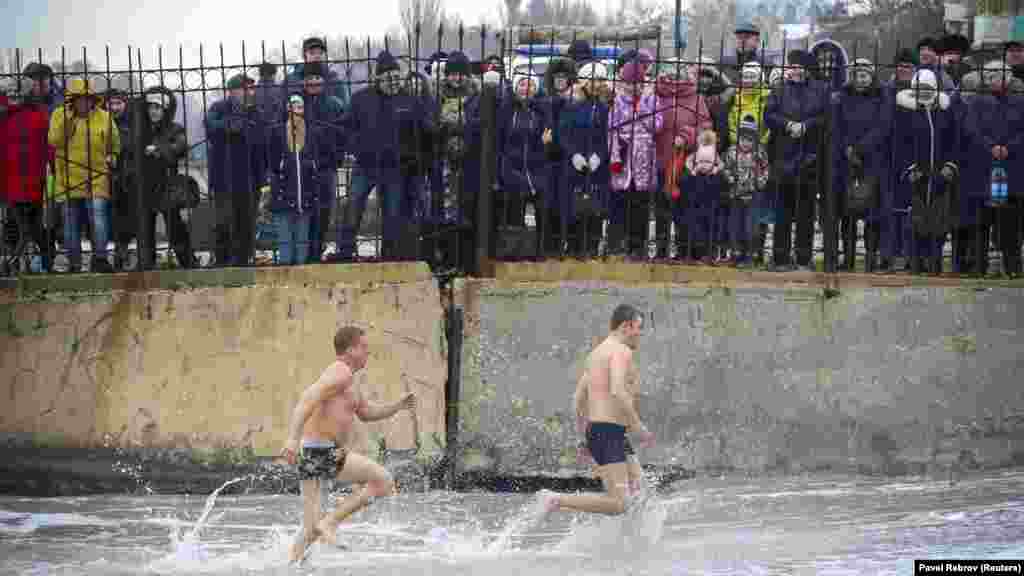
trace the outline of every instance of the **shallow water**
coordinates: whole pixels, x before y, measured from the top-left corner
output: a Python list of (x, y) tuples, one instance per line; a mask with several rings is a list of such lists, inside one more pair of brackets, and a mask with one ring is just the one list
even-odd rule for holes
[(303, 566), (286, 567), (283, 556), (301, 521), (298, 496), (223, 495), (216, 499), (203, 526), (196, 528), (208, 498), (176, 496), (111, 496), (48, 499), (0, 498), (0, 574), (120, 575), (137, 574), (442, 574), (476, 575), (765, 574), (912, 574), (915, 558), (1024, 558), (1024, 470), (972, 476), (955, 483), (925, 479), (888, 480), (845, 476), (740, 480), (701, 479), (684, 482), (622, 518), (603, 518), (559, 512), (543, 522), (532, 523), (536, 497), (511, 494), (408, 493), (378, 502), (342, 525), (337, 538), (347, 549), (315, 545)]

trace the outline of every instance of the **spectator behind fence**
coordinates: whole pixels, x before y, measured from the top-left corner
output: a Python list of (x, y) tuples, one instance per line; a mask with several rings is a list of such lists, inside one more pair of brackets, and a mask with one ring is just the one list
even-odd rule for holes
[(48, 138), (50, 146), (56, 147), (54, 199), (63, 213), (64, 247), (69, 252), (70, 272), (78, 271), (81, 267), (81, 236), (79, 227), (81, 212), (86, 212), (93, 229), (91, 270), (99, 272), (111, 272), (112, 268), (106, 255), (109, 241), (110, 201), (110, 174), (121, 148), (119, 131), (107, 112), (99, 106), (98, 98), (87, 79), (76, 78), (71, 81), (63, 103), (51, 116)]
[(740, 120), (737, 135), (737, 143), (729, 148), (725, 153), (723, 171), (728, 192), (729, 206), (729, 229), (735, 264), (739, 267), (749, 267), (755, 261), (750, 253), (757, 222), (757, 207), (763, 203), (761, 196), (765, 193), (770, 173), (770, 166), (766, 148), (760, 144), (760, 126), (758, 121), (753, 115), (747, 115)]
[(972, 70), (970, 64), (964, 60), (970, 49), (970, 41), (961, 34), (946, 34), (938, 40), (935, 46), (943, 72), (947, 74), (956, 88), (960, 89), (963, 77)]
[[(858, 58), (850, 75), (850, 82), (841, 90), (833, 94), (830, 107), (832, 134), (830, 139), (832, 168), (832, 189), (835, 200), (844, 261), (839, 267), (852, 271), (855, 263), (857, 232), (857, 220), (865, 222), (864, 239), (867, 271), (875, 268), (880, 235), (881, 198), (888, 193), (888, 165), (891, 152), (886, 148), (890, 140), (892, 104), (878, 81), (873, 63), (865, 58)], [(888, 270), (888, 262), (881, 267)]]
[[(143, 218), (143, 228), (139, 235), (145, 234), (145, 245), (149, 254), (140, 254), (145, 269), (154, 266), (156, 258), (156, 217), (158, 213), (163, 217), (168, 241), (174, 252), (179, 266), (183, 268), (193, 268), (194, 260), (188, 226), (189, 213), (198, 203), (198, 186), (192, 184), (191, 177), (186, 174), (179, 174), (179, 165), (186, 157), (189, 149), (184, 127), (174, 121), (178, 101), (172, 92), (164, 87), (154, 87), (146, 90), (135, 111), (141, 123), (138, 135), (142, 140), (136, 149), (142, 152), (142, 193), (140, 211)], [(128, 170), (135, 170), (135, 165), (128, 165)]]
[[(940, 90), (935, 74), (930, 69), (920, 69), (915, 75), (910, 87), (897, 93), (897, 106), (893, 122), (893, 170), (892, 177), (896, 178), (893, 200), (895, 204), (888, 212), (897, 216), (888, 230), (892, 241), (897, 233), (910, 231), (910, 239), (905, 249), (915, 273), (922, 271), (941, 273), (942, 255), (941, 250), (950, 227), (950, 213), (953, 202), (954, 185), (959, 173), (958, 154), (960, 148), (959, 129), (949, 93)], [(909, 220), (900, 217), (909, 206)]]
[[(318, 94), (335, 97), (340, 105), (342, 113), (349, 108), (351, 97), (351, 86), (347, 69), (344, 78), (331, 68), (327, 45), (323, 38), (311, 37), (302, 41), (303, 63), (295, 66), (284, 83), (290, 93), (299, 90), (308, 93), (307, 79), (314, 77), (304, 69), (308, 66), (316, 64), (320, 75), (315, 75), (321, 79)], [(338, 174), (337, 165), (334, 170), (329, 172), (325, 170), (322, 175), (327, 179), (322, 183), (322, 190), (330, 189), (335, 191), (330, 194), (321, 194), (319, 198), (320, 205), (310, 225), (310, 239), (309, 262), (320, 262), (325, 250), (326, 239), (329, 232), (332, 210), (337, 202)], [(339, 164), (344, 162), (344, 154), (338, 154)]]
[(572, 88), (575, 81), (576, 67), (571, 60), (559, 57), (550, 61), (544, 75), (544, 96), (541, 100), (544, 114), (544, 128), (542, 139), (545, 149), (544, 183), (540, 197), (540, 209), (536, 211), (538, 232), (541, 236), (542, 251), (547, 254), (561, 254), (568, 243), (570, 228), (574, 222), (575, 203), (569, 187), (567, 167), (570, 160), (561, 154), (564, 135), (563, 130), (568, 125), (568, 115), (563, 122), (563, 114), (567, 114), (572, 101)]
[[(808, 70), (815, 68), (818, 63), (809, 52), (794, 49), (787, 56), (787, 67), (784, 83), (773, 90), (768, 98), (765, 114), (765, 122), (773, 135), (773, 149), (770, 155), (780, 194), (773, 240), (773, 260), (779, 270), (791, 269), (793, 251), (796, 257), (796, 265), (803, 270), (813, 270), (814, 211), (816, 199), (820, 124), (824, 118), (826, 95), (821, 84), (811, 79)], [(796, 227), (795, 251), (792, 244), (789, 226), (795, 221)]]
[(34, 83), (30, 80), (19, 82), (11, 78), (0, 95), (0, 204), (8, 204), (14, 216), (6, 222), (2, 241), (7, 243), (9, 249), (14, 250), (23, 237), (32, 238), (42, 256), (42, 269), (49, 270), (52, 256), (51, 245), (44, 226), (43, 191), (46, 180), (46, 169), (50, 154), (47, 139), (49, 116), (46, 106), (41, 100), (32, 98), (31, 90)]
[(657, 110), (656, 99), (652, 91), (645, 90), (644, 81), (653, 59), (645, 49), (629, 54), (619, 72), (620, 83), (610, 112), (609, 125), (610, 168), (612, 190), (609, 205), (609, 252), (628, 254), (638, 258), (647, 258), (650, 194), (657, 186), (655, 135), (661, 128), (663, 117)]
[[(424, 130), (415, 141), (402, 141), (403, 155), (408, 158), (413, 155), (415, 149), (415, 163), (406, 165), (410, 173), (417, 172), (420, 183), (418, 196), (406, 204), (406, 215), (422, 225), (431, 224), (431, 206), (430, 183), (431, 168), (434, 164), (434, 152), (433, 147), (436, 130)], [(416, 100), (426, 116), (424, 120), (432, 125), (436, 117), (436, 104), (433, 96), (431, 83), (426, 75), (414, 70), (410, 70), (403, 86), (403, 94)]]
[(206, 127), (209, 149), (208, 169), (210, 190), (214, 200), (217, 223), (215, 227), (217, 263), (226, 266), (248, 266), (254, 255), (254, 245), (257, 190), (262, 183), (265, 172), (265, 135), (262, 120), (255, 106), (255, 90), (253, 80), (240, 74), (231, 78), (226, 85), (227, 97), (212, 104), (207, 114)]
[(306, 262), (309, 248), (309, 226), (318, 207), (321, 179), (320, 165), (333, 166), (333, 150), (337, 144), (329, 130), (307, 122), (305, 116), (305, 101), (302, 94), (293, 94), (289, 99), (285, 124), (276, 125), (271, 131), (268, 156), (271, 162), (272, 186), (270, 206), (279, 249), (278, 263), (289, 265)]
[[(345, 109), (340, 99), (325, 91), (326, 84), (324, 79), (329, 72), (324, 63), (315, 61), (306, 64), (303, 68), (304, 79), (301, 91), (304, 99), (304, 118), (307, 128), (326, 132), (330, 136), (324, 136), (323, 142), (330, 140), (334, 143), (330, 150), (319, 149), (317, 157), (325, 161), (317, 164), (318, 176), (318, 208), (314, 210), (310, 224), (309, 248), (306, 262), (320, 262), (324, 253), (326, 239), (330, 226), (332, 210), (337, 197), (338, 167), (343, 164), (345, 136), (342, 129), (342, 125)], [(321, 142), (319, 136), (316, 141)]]
[(114, 265), (115, 270), (125, 270), (129, 266), (128, 253), (131, 240), (135, 238), (139, 223), (138, 191), (133, 182), (131, 166), (132, 158), (132, 134), (130, 121), (132, 114), (129, 104), (130, 100), (129, 96), (119, 89), (110, 89), (105, 93), (103, 107), (111, 116), (121, 135), (121, 150), (117, 162), (112, 171), (112, 203), (111, 234), (115, 244)]
[[(1013, 78), (1005, 62), (997, 60), (985, 64), (984, 70), (988, 93), (980, 95), (971, 101), (963, 129), (965, 141), (961, 193), (980, 199), (991, 207), (990, 222), (994, 225), (995, 243), (1002, 254), (1004, 272), (1015, 275), (1021, 274), (1020, 242), (1021, 195), (1024, 190), (1024, 171), (1021, 167), (1024, 159), (1024, 94), (1010, 91), (1009, 86)], [(988, 239), (985, 234), (984, 246)]]
[[(764, 69), (757, 61), (749, 61), (743, 67), (738, 87), (727, 92), (728, 96), (722, 107), (723, 113), (719, 116), (720, 149), (724, 151), (737, 145), (739, 140), (739, 127), (745, 117), (752, 117), (759, 131), (755, 144), (771, 156), (769, 145), (771, 135), (765, 121), (765, 112), (771, 89), (764, 85)], [(714, 221), (713, 237), (708, 239), (698, 236), (695, 240), (708, 243), (715, 240), (722, 249), (734, 242), (729, 235), (731, 218), (730, 209), (729, 189), (726, 182), (718, 183), (714, 178), (706, 182), (703, 210), (710, 210)], [(753, 246), (748, 250), (752, 259), (762, 260), (763, 248), (767, 233), (767, 225), (759, 216), (771, 213), (779, 202), (777, 198), (778, 187), (765, 188), (765, 193), (752, 198), (758, 208), (750, 213), (758, 217), (757, 225), (750, 233), (753, 238)], [(719, 185), (725, 187), (718, 191), (726, 193), (723, 203), (713, 189)], [(725, 258), (720, 249), (717, 254), (702, 252), (702, 256)], [(742, 211), (743, 205), (736, 204)]]
[(564, 125), (560, 136), (563, 146), (562, 153), (567, 162), (563, 165), (568, 174), (566, 181), (575, 207), (570, 233), (570, 253), (579, 256), (596, 256), (600, 245), (604, 218), (607, 213), (610, 180), (609, 163), (608, 131), (609, 103), (611, 99), (611, 90), (607, 83), (608, 71), (604, 65), (596, 61), (588, 61), (577, 70), (573, 101), (563, 112)]
[(398, 62), (390, 52), (385, 50), (377, 55), (371, 84), (355, 94), (343, 123), (348, 148), (356, 157), (351, 188), (338, 240), (338, 255), (345, 260), (357, 255), (357, 237), (370, 190), (376, 188), (382, 219), (382, 256), (389, 259), (414, 257), (415, 244), (407, 233), (414, 224), (405, 217), (409, 212), (405, 205), (418, 199), (423, 184), (420, 148), (424, 135), (432, 130), (433, 114), (424, 107), (424, 100), (403, 93), (404, 76)]
[(499, 227), (524, 228), (525, 224), (525, 203), (530, 202), (537, 203), (543, 192), (546, 180), (542, 177), (545, 160), (542, 136), (544, 129), (544, 110), (536, 98), (536, 82), (526, 74), (516, 73), (513, 77), (513, 96), (502, 100), (496, 116), (497, 127), (498, 177), (498, 191), (494, 200), (494, 222)]
[(688, 66), (682, 59), (673, 58), (659, 64), (656, 82), (657, 107), (663, 118), (661, 130), (657, 134), (657, 145), (656, 158), (658, 169), (659, 193), (655, 202), (657, 257), (666, 259), (671, 251), (669, 245), (669, 224), (674, 220), (677, 227), (675, 253), (680, 259), (687, 248), (684, 241), (688, 236), (683, 207), (686, 201), (682, 189), (683, 173), (687, 156), (696, 151), (698, 134), (713, 127), (712, 120), (704, 99), (697, 91), (697, 68)]
[(894, 58), (893, 63), (893, 73), (890, 79), (883, 84), (887, 97), (893, 102), (895, 102), (895, 96), (898, 91), (908, 88), (913, 77), (917, 64), (917, 60), (913, 52), (908, 49), (901, 49)]
[(54, 77), (54, 73), (51, 67), (45, 64), (35, 63), (29, 63), (23, 71), (23, 76), (33, 82), (31, 89), (31, 98), (35, 101), (44, 103), (48, 109), (48, 113), (51, 114), (64, 103), (64, 91), (60, 83)]

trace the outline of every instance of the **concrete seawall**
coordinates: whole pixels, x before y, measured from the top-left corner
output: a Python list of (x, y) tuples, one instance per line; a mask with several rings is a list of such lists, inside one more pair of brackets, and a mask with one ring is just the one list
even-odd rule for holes
[(567, 476), (577, 472), (571, 398), (588, 347), (607, 333), (611, 310), (620, 302), (633, 302), (646, 312), (648, 331), (637, 354), (642, 382), (641, 414), (658, 438), (658, 445), (642, 452), (644, 461), (696, 470), (733, 470), (753, 473), (828, 470), (899, 473), (1024, 463), (1024, 333), (1024, 290), (1018, 285), (898, 277), (791, 275), (711, 271), (632, 264), (548, 263), (499, 267), (496, 280), (466, 280), (460, 286), (458, 299), (466, 310), (467, 334), (463, 352), (462, 439), (467, 445), (466, 466), (510, 471), (539, 468)]
[(361, 452), (375, 451), (381, 437), (392, 448), (411, 448), (417, 439), (444, 434), (444, 384), (447, 365), (438, 287), (424, 264), (381, 264), (375, 265), (208, 271), (165, 271), (135, 275), (23, 278), (3, 292), (0, 338), (0, 433), (42, 446), (179, 448), (205, 450), (245, 447), (258, 455), (276, 454), (284, 441), (290, 413), (299, 395), (334, 358), (332, 336), (339, 325), (353, 323), (367, 328), (371, 344), (370, 366), (356, 381), (370, 401), (393, 401), (409, 390), (420, 395), (422, 408), (416, 420), (404, 413), (386, 422), (359, 426), (351, 447)]
[[(453, 298), (466, 314), (459, 407), (462, 483), (503, 486), (511, 475), (586, 477), (590, 471), (576, 464), (571, 397), (585, 352), (606, 333), (610, 311), (621, 301), (633, 302), (645, 311), (648, 329), (637, 355), (641, 373), (640, 411), (658, 437), (657, 446), (641, 451), (642, 460), (659, 468), (695, 472), (792, 473), (822, 469), (896, 474), (1024, 464), (1024, 336), (1024, 283), (854, 275), (780, 274), (614, 262), (498, 263), (494, 278), (455, 280)], [(405, 453), (387, 463), (403, 481), (413, 481), (440, 458), (445, 431), (447, 355), (442, 298), (436, 281), (424, 264), (365, 264), (241, 270), (165, 271), (127, 275), (26, 277), (0, 285), (0, 490), (66, 494), (84, 490), (120, 490), (131, 474), (114, 470), (123, 459), (143, 464), (151, 478), (165, 477), (167, 490), (209, 491), (223, 475), (263, 469), (280, 448), (297, 394), (333, 359), (331, 339), (339, 324), (354, 323), (367, 328), (371, 343), (371, 364), (356, 382), (371, 400), (387, 401), (413, 390), (422, 398), (417, 419), (404, 414), (383, 423), (359, 425), (349, 448), (377, 457), (380, 444)], [(409, 459), (418, 438), (422, 453)]]

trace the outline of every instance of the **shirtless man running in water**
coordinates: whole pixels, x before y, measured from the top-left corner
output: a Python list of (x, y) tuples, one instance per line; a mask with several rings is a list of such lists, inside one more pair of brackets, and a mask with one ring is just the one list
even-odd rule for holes
[[(387, 419), (403, 409), (414, 411), (416, 407), (416, 396), (410, 393), (394, 404), (382, 405), (370, 404), (353, 386), (353, 375), (366, 366), (368, 355), (368, 345), (364, 330), (353, 325), (339, 328), (333, 340), (337, 360), (326, 368), (317, 381), (303, 392), (292, 414), (288, 440), (281, 454), (292, 465), (298, 464), (304, 505), (303, 538), (293, 544), (288, 557), (292, 563), (301, 560), (309, 546), (319, 538), (334, 546), (338, 524), (352, 514), (368, 505), (372, 498), (392, 495), (394, 486), (391, 475), (381, 466), (360, 454), (348, 452), (346, 447), (355, 417), (365, 422)], [(340, 501), (334, 511), (321, 518), (320, 483), (332, 478), (364, 485), (363, 489)]]
[(623, 303), (614, 310), (610, 324), (610, 334), (587, 357), (583, 374), (578, 382), (574, 397), (578, 432), (585, 435), (586, 441), (580, 446), (596, 463), (594, 474), (601, 479), (605, 489), (605, 494), (556, 494), (548, 492), (540, 494), (545, 514), (560, 509), (568, 509), (610, 515), (620, 515), (625, 512), (627, 495), (638, 490), (642, 472), (626, 433), (634, 433), (643, 446), (653, 444), (654, 437), (643, 424), (635, 408), (637, 376), (632, 357), (642, 331), (643, 318), (637, 309)]

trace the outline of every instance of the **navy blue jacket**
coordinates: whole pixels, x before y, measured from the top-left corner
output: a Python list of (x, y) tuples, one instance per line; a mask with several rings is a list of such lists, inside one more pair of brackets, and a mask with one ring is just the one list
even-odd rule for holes
[(891, 145), (892, 153), (891, 176), (894, 180), (892, 192), (887, 200), (894, 204), (883, 207), (883, 213), (887, 213), (894, 208), (904, 208), (910, 204), (913, 196), (913, 189), (908, 179), (912, 167), (916, 167), (927, 179), (927, 190), (937, 195), (944, 183), (939, 171), (947, 164), (955, 170), (959, 170), (960, 131), (950, 97), (945, 93), (939, 93), (940, 104), (932, 109), (920, 109), (914, 97), (913, 90), (909, 89), (897, 92)]
[[(570, 190), (586, 186), (588, 191), (594, 194), (597, 201), (607, 208), (608, 191), (610, 183), (608, 129), (609, 107), (604, 102), (588, 101), (571, 101), (563, 108), (560, 117), (560, 145), (562, 152), (562, 168), (567, 174), (565, 181)], [(592, 173), (577, 171), (572, 162), (572, 157), (578, 153), (589, 163), (592, 154), (596, 154), (600, 160), (598, 170)]]
[(964, 142), (963, 188), (971, 196), (987, 199), (991, 193), (990, 185), (991, 165), (993, 161), (992, 148), (997, 145), (1006, 146), (1008, 153), (1005, 163), (1008, 168), (1008, 189), (1011, 196), (1024, 197), (1024, 150), (1024, 97), (1018, 94), (1000, 95), (985, 94), (976, 96), (970, 101), (963, 126)]
[(342, 122), (346, 133), (347, 149), (356, 156), (359, 169), (371, 179), (381, 178), (398, 175), (403, 164), (407, 167), (409, 161), (416, 158), (417, 147), (410, 148), (409, 144), (422, 142), (422, 134), (429, 134), (432, 130), (434, 115), (427, 110), (428, 101), (402, 93), (394, 96), (385, 96), (376, 87), (371, 85), (355, 94)]
[(542, 136), (544, 129), (544, 112), (533, 99), (523, 100), (516, 97), (504, 97), (498, 108), (498, 123), (499, 182), (507, 194), (529, 195), (533, 189), (539, 191), (544, 189), (545, 174), (544, 170), (545, 162)]
[[(768, 98), (765, 113), (765, 123), (772, 133), (775, 148), (772, 162), (782, 164), (777, 166), (782, 176), (794, 176), (800, 171), (801, 165), (814, 159), (818, 151), (819, 141), (818, 132), (824, 120), (828, 95), (822, 84), (814, 80), (798, 83), (786, 82), (772, 90)], [(791, 138), (786, 129), (787, 122), (800, 122), (804, 124), (804, 134), (798, 139)]]
[(887, 176), (890, 154), (888, 147), (892, 127), (892, 103), (883, 87), (876, 84), (861, 93), (848, 84), (832, 95), (831, 112), (832, 137), (830, 138), (833, 182), (833, 191), (841, 209), (845, 209), (845, 203), (850, 165), (846, 152), (851, 145), (862, 160), (865, 175), (877, 177), (879, 182), (879, 198), (888, 193)]
[(334, 191), (329, 189), (334, 180), (325, 176), (337, 167), (342, 132), (337, 121), (332, 122), (323, 119), (325, 113), (336, 113), (337, 100), (332, 96), (313, 98), (306, 96), (306, 128), (304, 145), (297, 158), (295, 153), (287, 147), (287, 122), (276, 125), (271, 131), (270, 144), (270, 154), (272, 175), (271, 182), (272, 193), (270, 211), (279, 213), (291, 211), (306, 212), (317, 206), (320, 199), (327, 198), (334, 200)]
[(209, 146), (208, 173), (210, 190), (214, 193), (243, 193), (250, 194), (262, 183), (267, 165), (265, 151), (266, 137), (264, 124), (259, 111), (255, 107), (243, 109), (240, 103), (229, 97), (212, 104), (208, 111), (205, 126)]

